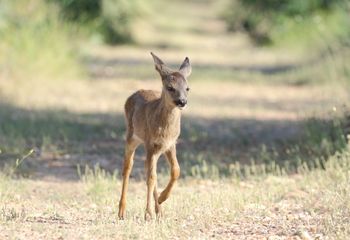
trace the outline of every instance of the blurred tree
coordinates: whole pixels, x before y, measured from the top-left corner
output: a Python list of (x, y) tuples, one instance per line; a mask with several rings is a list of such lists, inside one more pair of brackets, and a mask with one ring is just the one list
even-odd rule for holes
[(229, 5), (224, 11), (223, 16), (227, 24), (229, 30), (233, 31), (242, 30), (246, 31), (257, 44), (268, 44), (273, 42), (273, 32), (277, 29), (282, 29), (281, 25), (286, 28), (296, 22), (302, 24), (304, 20), (307, 21), (316, 15), (324, 16), (333, 12), (340, 11), (345, 12), (346, 7), (350, 7), (347, 0), (230, 0)]
[(100, 34), (105, 42), (112, 44), (127, 42), (132, 41), (131, 30), (131, 23), (135, 18), (137, 16), (141, 14), (141, 3), (137, 0), (47, 0), (50, 1), (54, 1), (60, 5), (62, 15), (65, 20), (76, 22), (86, 26), (91, 32)]
[(90, 21), (97, 18), (100, 15), (102, 2), (101, 0), (53, 0), (56, 2), (60, 4), (62, 12), (65, 18), (74, 21)]

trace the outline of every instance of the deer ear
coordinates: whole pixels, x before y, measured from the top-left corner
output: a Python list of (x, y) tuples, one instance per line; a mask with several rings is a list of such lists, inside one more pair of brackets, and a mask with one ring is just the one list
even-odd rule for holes
[(151, 53), (151, 54), (153, 58), (155, 65), (155, 69), (159, 72), (161, 76), (165, 76), (170, 74), (171, 72), (169, 68), (165, 65), (163, 61), (152, 52)]
[(190, 58), (186, 57), (179, 69), (180, 73), (186, 78), (190, 75), (192, 70), (190, 62), (189, 63), (189, 59)]

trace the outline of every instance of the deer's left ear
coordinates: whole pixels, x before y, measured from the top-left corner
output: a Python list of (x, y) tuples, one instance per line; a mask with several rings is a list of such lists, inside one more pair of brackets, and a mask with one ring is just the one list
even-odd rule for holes
[(163, 61), (152, 52), (151, 53), (151, 54), (153, 58), (155, 65), (155, 69), (159, 72), (162, 77), (164, 77), (168, 75), (172, 72), (170, 68), (167, 67)]
[(179, 72), (186, 78), (190, 75), (192, 70), (191, 65), (189, 61), (189, 59), (187, 56), (180, 67)]

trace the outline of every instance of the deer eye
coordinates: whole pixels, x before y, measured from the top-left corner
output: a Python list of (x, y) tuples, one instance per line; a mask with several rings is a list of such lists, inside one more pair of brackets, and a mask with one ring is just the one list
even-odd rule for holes
[(187, 86), (186, 91), (189, 91), (191, 89), (188, 87)]
[(176, 89), (171, 86), (168, 86), (167, 89), (169, 92), (174, 92), (175, 90)]

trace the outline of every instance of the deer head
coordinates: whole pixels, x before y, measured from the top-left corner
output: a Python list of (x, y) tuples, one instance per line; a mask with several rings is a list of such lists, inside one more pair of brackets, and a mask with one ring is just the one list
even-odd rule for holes
[(177, 71), (173, 70), (167, 66), (165, 64), (161, 59), (151, 52), (155, 65), (155, 69), (158, 71), (161, 77), (163, 86), (162, 93), (162, 97), (164, 97), (167, 104), (171, 106), (180, 108), (181, 109), (185, 107), (187, 103), (187, 97), (189, 89), (187, 81), (187, 77), (191, 74), (191, 65), (187, 56)]

